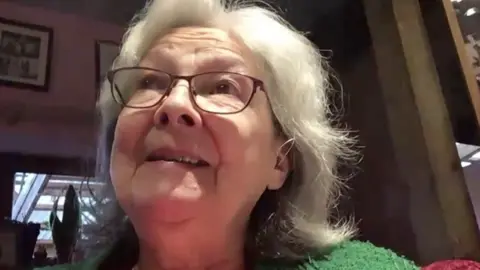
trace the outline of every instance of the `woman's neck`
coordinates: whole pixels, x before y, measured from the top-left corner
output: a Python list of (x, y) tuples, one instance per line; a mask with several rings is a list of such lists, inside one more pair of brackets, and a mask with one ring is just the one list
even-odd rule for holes
[(245, 268), (243, 263), (243, 259), (235, 259), (237, 258), (228, 259), (216, 258), (209, 261), (204, 259), (195, 261), (194, 260), (187, 262), (187, 261), (159, 260), (154, 256), (147, 254), (144, 255), (140, 254), (138, 265), (137, 263), (135, 270), (244, 270)]
[(139, 260), (137, 266), (138, 270), (232, 270), (244, 270), (244, 237), (237, 234), (230, 235), (208, 234), (209, 233), (188, 235), (188, 232), (183, 235), (172, 232), (145, 239), (140, 238), (139, 246), (140, 246)]

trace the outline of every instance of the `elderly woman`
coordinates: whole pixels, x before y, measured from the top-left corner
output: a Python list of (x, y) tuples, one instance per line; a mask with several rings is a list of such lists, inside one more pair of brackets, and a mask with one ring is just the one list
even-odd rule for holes
[(103, 240), (107, 246), (102, 252), (74, 265), (57, 266), (52, 269), (106, 269), (125, 270), (190, 269), (233, 270), (262, 269), (403, 269), (418, 269), (413, 263), (385, 249), (377, 248), (370, 244), (351, 241), (352, 228), (342, 223), (330, 224), (330, 209), (334, 206), (339, 184), (336, 174), (336, 160), (350, 154), (347, 146), (350, 141), (344, 132), (334, 129), (330, 124), (326, 93), (328, 85), (321, 56), (313, 44), (273, 12), (259, 7), (235, 4), (226, 6), (219, 0), (153, 0), (137, 17), (125, 35), (121, 52), (104, 86), (99, 104), (103, 119), (102, 154), (106, 165), (102, 172), (115, 196), (110, 202), (117, 206), (103, 228), (117, 235)]

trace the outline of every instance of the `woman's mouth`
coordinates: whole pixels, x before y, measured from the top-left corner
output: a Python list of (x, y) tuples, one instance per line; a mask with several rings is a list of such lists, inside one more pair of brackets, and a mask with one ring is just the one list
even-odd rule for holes
[(187, 156), (167, 156), (157, 155), (153, 153), (149, 155), (148, 155), (146, 159), (147, 162), (165, 161), (166, 162), (174, 162), (187, 165), (198, 167), (205, 167), (210, 166), (210, 164), (202, 159), (198, 159)]

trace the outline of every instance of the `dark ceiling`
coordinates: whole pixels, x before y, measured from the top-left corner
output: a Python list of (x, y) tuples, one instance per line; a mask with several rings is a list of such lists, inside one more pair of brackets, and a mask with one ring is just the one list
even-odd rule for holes
[[(362, 1), (356, 0), (265, 0), (280, 10), (282, 15), (299, 30), (309, 33), (308, 37), (314, 41), (323, 51), (335, 51), (335, 62), (340, 63), (351, 61), (353, 55), (356, 55), (368, 45), (368, 35), (365, 35), (365, 29), (359, 30), (364, 24), (363, 13), (359, 7)], [(134, 14), (144, 6), (146, 0), (28, 0), (0, 0), (1, 1), (11, 1), (18, 4), (43, 8), (85, 17), (126, 27)]]
[[(299, 30), (309, 33), (308, 35), (323, 51), (334, 51), (336, 62), (341, 63), (351, 60), (353, 55), (364, 49), (368, 39), (363, 31), (358, 31), (358, 27), (364, 24), (359, 16), (363, 16), (363, 12), (358, 9), (361, 1), (355, 0), (265, 0), (270, 4), (281, 11), (282, 15)], [(28, 0), (0, 0), (1, 1), (11, 1), (23, 5), (38, 7), (81, 16), (126, 27), (134, 14), (144, 6), (146, 0)]]
[[(40, 7), (78, 15), (112, 23), (123, 26), (126, 25), (136, 11), (142, 8), (146, 1), (142, 0), (67, 0), (5, 0), (21, 4)], [(285, 17), (298, 28), (304, 30), (309, 29), (315, 18), (331, 12), (340, 7), (345, 0), (269, 0), (268, 2), (272, 3), (276, 6), (280, 7), (285, 13)]]

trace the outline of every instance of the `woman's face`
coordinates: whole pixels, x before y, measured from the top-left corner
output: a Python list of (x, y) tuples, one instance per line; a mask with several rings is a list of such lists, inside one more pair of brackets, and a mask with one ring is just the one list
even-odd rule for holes
[[(175, 223), (193, 222), (198, 226), (212, 223), (226, 225), (244, 226), (253, 207), (265, 189), (279, 189), (284, 181), (288, 165), (276, 166), (278, 151), (283, 142), (276, 137), (266, 95), (263, 91), (257, 91), (248, 107), (239, 113), (231, 114), (219, 114), (203, 112), (195, 106), (189, 93), (189, 83), (185, 80), (178, 80), (161, 103), (154, 107), (141, 109), (124, 108), (119, 115), (114, 138), (111, 162), (111, 175), (118, 200), (134, 224)], [(192, 75), (206, 72), (223, 71), (237, 72), (261, 79), (264, 75), (256, 69), (251, 53), (238, 41), (223, 30), (208, 28), (189, 27), (176, 29), (156, 41), (139, 65), (179, 75)], [(205, 101), (202, 106), (208, 108), (220, 105)], [(188, 164), (193, 160), (201, 160), (200, 164)]]

